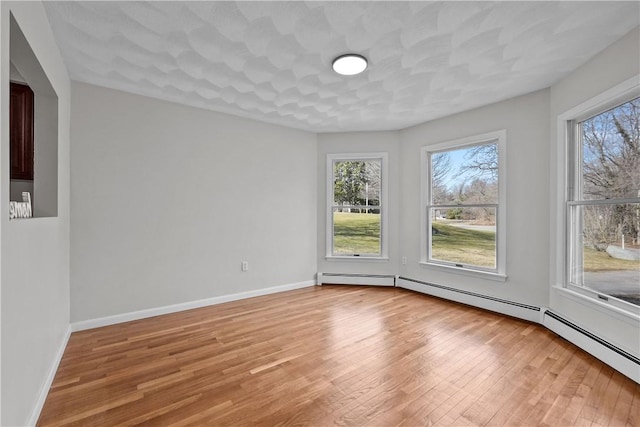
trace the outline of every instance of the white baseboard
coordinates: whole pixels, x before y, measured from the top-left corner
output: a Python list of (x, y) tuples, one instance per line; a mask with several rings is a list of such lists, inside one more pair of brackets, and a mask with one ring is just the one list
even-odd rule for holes
[(533, 306), (492, 297), (448, 287), (401, 277), (399, 277), (395, 284), (399, 287), (461, 303), (477, 307), (533, 322), (540, 323), (540, 307)]
[(35, 426), (40, 416), (41, 411), (43, 407), (54, 379), (68, 343), (72, 330), (70, 326), (68, 326), (58, 350), (48, 372), (47, 376), (41, 387), (36, 401), (28, 421), (26, 425), (31, 426)]
[(203, 307), (228, 302), (259, 296), (303, 288), (313, 286), (317, 283), (313, 280), (295, 283), (226, 295), (160, 307), (125, 313), (71, 323), (72, 332), (96, 328), (136, 320)]
[(373, 286), (395, 286), (396, 276), (392, 275), (359, 274), (335, 273), (324, 273), (318, 272), (317, 277), (318, 277), (317, 281), (319, 285), (326, 284), (362, 285)]
[(585, 351), (628, 377), (640, 385), (640, 361), (636, 356), (632, 355), (600, 338), (567, 319), (550, 310), (544, 310), (542, 324), (547, 328)]

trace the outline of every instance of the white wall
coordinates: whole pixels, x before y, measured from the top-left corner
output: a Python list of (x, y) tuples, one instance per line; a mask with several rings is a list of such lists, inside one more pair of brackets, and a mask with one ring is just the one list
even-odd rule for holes
[(26, 81), (24, 78), (16, 68), (12, 62), (10, 62), (10, 81), (15, 82), (26, 83)]
[[(0, 197), (2, 208), (0, 212), (1, 353), (1, 425), (27, 425), (37, 404), (57, 355), (67, 336), (69, 325), (69, 128), (70, 82), (41, 4), (29, 2), (1, 2), (0, 9), (0, 141)], [(9, 45), (10, 13), (15, 18), (58, 96), (58, 162), (58, 217), (15, 220), (9, 221), (7, 205), (9, 198), (9, 80), (10, 76)]]
[(37, 217), (55, 217), (57, 213), (58, 183), (56, 178), (58, 174), (58, 164), (57, 159), (58, 143), (56, 136), (58, 116), (57, 103), (57, 97), (36, 93), (34, 109), (34, 176), (33, 201), (33, 215)]
[[(72, 196), (71, 271), (72, 321), (79, 321), (265, 288), (313, 280), (316, 269), (316, 150), (315, 134), (75, 82), (72, 87)], [(242, 260), (249, 261), (249, 271), (241, 272)]]
[[(554, 242), (565, 238), (558, 233), (559, 213), (562, 209), (558, 202), (558, 175), (556, 165), (558, 158), (557, 121), (559, 115), (628, 79), (636, 77), (640, 74), (640, 31), (637, 26), (635, 29), (593, 58), (550, 89), (550, 150), (551, 178), (549, 190), (550, 204), (549, 214), (551, 227), (549, 232), (551, 244), (550, 249), (550, 284), (557, 284), (558, 270), (557, 260), (561, 258)], [(640, 357), (640, 324), (637, 319), (615, 313), (598, 302), (574, 296), (563, 290), (555, 287), (550, 290), (550, 307), (555, 311), (573, 321), (581, 326), (625, 350)]]
[[(332, 273), (342, 273), (397, 274), (399, 263), (398, 252), (399, 246), (400, 196), (399, 176), (400, 170), (399, 156), (400, 150), (399, 132), (368, 132), (328, 133), (318, 135), (318, 155), (317, 159), (318, 235), (317, 247), (318, 271)], [(387, 204), (389, 245), (388, 247), (389, 259), (384, 261), (330, 259), (326, 259), (326, 252), (327, 184), (327, 154), (348, 153), (373, 153), (376, 152), (388, 152), (389, 182), (389, 199)]]
[[(548, 141), (549, 134), (548, 113), (549, 94), (547, 89), (433, 121), (401, 131), (401, 209), (402, 213), (400, 256), (406, 256), (409, 263), (400, 270), (402, 276), (531, 305), (544, 306), (548, 300), (548, 250), (549, 244), (547, 211), (549, 204), (548, 194), (549, 176)], [(506, 283), (441, 271), (420, 264), (420, 147), (481, 134), (506, 128), (507, 136), (507, 174), (507, 246)]]

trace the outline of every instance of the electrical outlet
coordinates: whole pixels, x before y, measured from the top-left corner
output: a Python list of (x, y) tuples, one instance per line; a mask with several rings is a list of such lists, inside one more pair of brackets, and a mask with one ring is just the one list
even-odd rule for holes
[(249, 266), (248, 261), (242, 261), (241, 266), (241, 270), (244, 272), (249, 270)]
[(402, 263), (403, 265), (407, 265), (407, 258), (408, 257), (404, 256), (402, 258)]

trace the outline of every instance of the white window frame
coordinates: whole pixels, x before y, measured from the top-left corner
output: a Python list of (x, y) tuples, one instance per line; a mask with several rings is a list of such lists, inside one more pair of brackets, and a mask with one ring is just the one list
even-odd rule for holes
[[(327, 201), (326, 204), (326, 259), (331, 260), (368, 261), (388, 261), (388, 255), (388, 153), (384, 152), (375, 152), (373, 153), (332, 153), (327, 155), (326, 170)], [(370, 161), (379, 160), (381, 164), (380, 212), (380, 254), (333, 254), (333, 243), (334, 231), (333, 227), (334, 189), (334, 163), (342, 161)]]
[(562, 292), (568, 292), (580, 301), (620, 314), (640, 319), (640, 307), (635, 305), (598, 292), (571, 282), (573, 258), (576, 253), (576, 242), (572, 235), (572, 227), (577, 227), (572, 217), (571, 206), (587, 206), (620, 202), (637, 202), (633, 199), (581, 201), (576, 199), (576, 194), (580, 188), (580, 166), (582, 149), (579, 131), (579, 123), (640, 96), (640, 75), (629, 79), (610, 89), (582, 103), (559, 115), (557, 121), (557, 182), (556, 251), (556, 274), (554, 287)]
[[(506, 267), (506, 228), (507, 224), (506, 205), (506, 129), (496, 131), (421, 147), (421, 243), (421, 260), (420, 264), (430, 268), (503, 282), (507, 280)], [(462, 265), (451, 262), (431, 259), (430, 255), (432, 234), (429, 210), (432, 206), (431, 183), (431, 169), (430, 154), (453, 150), (491, 143), (496, 142), (498, 146), (498, 200), (496, 210), (496, 269), (490, 269), (469, 265)]]

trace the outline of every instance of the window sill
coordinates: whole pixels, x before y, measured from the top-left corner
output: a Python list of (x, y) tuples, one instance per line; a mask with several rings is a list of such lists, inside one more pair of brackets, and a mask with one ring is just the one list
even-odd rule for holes
[(388, 262), (390, 258), (386, 257), (378, 257), (356, 256), (325, 256), (325, 259), (329, 261), (354, 261), (377, 262)]
[(635, 312), (624, 309), (605, 302), (600, 301), (597, 297), (598, 293), (587, 289), (581, 289), (567, 288), (560, 285), (556, 285), (551, 288), (558, 294), (580, 304), (608, 315), (612, 315), (617, 318), (624, 321), (629, 322), (636, 327), (640, 319), (640, 308)]
[(507, 276), (503, 274), (476, 270), (466, 268), (456, 267), (438, 264), (431, 263), (423, 261), (419, 263), (422, 265), (422, 266), (450, 273), (459, 274), (479, 278), (486, 279), (498, 282), (506, 282)]
[(28, 223), (32, 223), (50, 221), (54, 221), (58, 219), (58, 216), (31, 216), (33, 217), (23, 218), (9, 218), (7, 219), (8, 223), (13, 224), (23, 223), (22, 224)]

